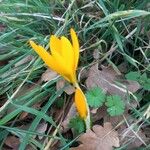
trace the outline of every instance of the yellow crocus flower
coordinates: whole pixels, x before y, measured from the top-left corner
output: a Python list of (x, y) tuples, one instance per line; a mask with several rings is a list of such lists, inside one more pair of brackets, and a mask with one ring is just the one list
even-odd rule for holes
[(91, 126), (89, 125), (87, 125), (87, 121), (90, 125), (89, 116), (89, 110), (86, 99), (84, 95), (77, 82), (76, 74), (76, 70), (78, 65), (79, 55), (79, 45), (78, 38), (74, 30), (72, 28), (70, 31), (72, 43), (65, 37), (63, 36), (59, 38), (54, 35), (53, 34), (50, 38), (49, 47), (50, 45), (50, 51), (46, 51), (42, 46), (36, 44), (32, 41), (30, 41), (30, 44), (31, 46), (42, 59), (48, 67), (55, 71), (65, 78), (65, 79), (71, 83), (76, 87), (75, 94), (75, 104), (78, 112), (81, 118), (83, 118), (86, 122), (86, 127), (87, 126)]

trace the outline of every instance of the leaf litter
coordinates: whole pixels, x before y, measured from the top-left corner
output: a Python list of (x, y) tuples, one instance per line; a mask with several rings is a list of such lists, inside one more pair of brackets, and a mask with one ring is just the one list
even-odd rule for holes
[(112, 94), (116, 94), (122, 96), (120, 97), (125, 97), (128, 92), (132, 92), (133, 93), (137, 91), (140, 87), (140, 85), (136, 82), (124, 80), (122, 80), (124, 86), (121, 86), (115, 83), (118, 82), (118, 81), (120, 74), (116, 73), (116, 72), (113, 68), (109, 67), (102, 67), (102, 70), (99, 70), (98, 67), (98, 63), (97, 63), (90, 68), (88, 73), (88, 77), (86, 81), (86, 85), (88, 89), (91, 89), (93, 87), (99, 87), (106, 91), (107, 93)]
[[(148, 141), (148, 139), (143, 131), (143, 129), (139, 127), (137, 129), (137, 126), (135, 125), (136, 128), (133, 128), (131, 124), (129, 127), (127, 125), (123, 124), (118, 128), (117, 132), (118, 131), (120, 138), (120, 143), (121, 145), (128, 144), (128, 149), (130, 150), (138, 148), (143, 145), (148, 145), (146, 144)], [(132, 120), (133, 122), (133, 119)]]
[[(121, 143), (129, 143), (129, 138), (133, 141), (132, 142), (129, 146), (131, 148), (140, 147), (143, 143), (131, 132), (127, 135), (128, 138), (121, 139), (120, 136), (123, 132), (123, 130), (121, 130), (122, 124), (120, 128), (120, 130), (115, 131), (111, 129), (114, 127), (123, 120), (123, 116), (112, 117), (107, 114), (106, 115), (106, 110), (103, 110), (103, 113), (100, 112), (101, 108), (95, 110), (95, 116), (97, 116), (97, 120), (101, 118), (103, 118), (106, 123), (105, 122), (103, 127), (99, 125), (94, 125), (92, 129), (81, 135), (81, 136), (78, 141), (82, 143), (78, 147), (72, 148), (70, 149), (73, 150), (112, 150), (114, 146), (115, 147), (119, 147)], [(110, 67), (102, 67), (102, 71), (98, 69), (98, 63), (90, 68), (86, 82), (86, 85), (89, 90), (93, 87), (97, 86), (102, 88), (106, 92), (110, 94), (117, 94), (123, 97), (127, 94), (127, 90), (134, 93), (135, 92), (140, 88), (139, 84), (135, 81), (125, 80), (121, 80), (122, 84), (123, 84), (127, 87), (123, 87), (119, 85), (115, 82), (119, 79), (120, 74), (116, 73), (114, 69)], [(75, 105), (72, 105), (67, 115), (62, 123), (61, 128), (62, 126), (61, 130), (62, 132), (66, 132), (69, 130), (69, 126), (68, 126), (70, 119), (74, 117), (76, 114), (76, 110), (74, 106)], [(56, 89), (58, 90), (63, 88), (66, 87), (64, 91), (69, 95), (73, 94), (74, 90), (73, 86), (69, 85), (67, 85), (65, 80), (61, 79), (56, 82)], [(48, 69), (42, 74), (41, 81), (45, 82), (57, 79), (59, 76), (57, 73), (49, 69)], [(9, 136), (5, 144), (12, 148), (17, 148), (20, 143), (20, 142), (17, 137), (13, 136)], [(47, 124), (40, 124), (40, 125), (37, 130), (37, 131), (44, 134), (47, 128)], [(24, 119), (29, 115), (25, 111), (19, 119)], [(138, 132), (139, 136), (144, 138), (144, 140), (146, 139), (145, 135), (141, 130)], [(42, 139), (42, 135), (37, 137), (41, 140)], [(126, 117), (130, 114), (126, 113), (125, 115)]]
[[(78, 141), (82, 143), (77, 147), (70, 149), (73, 150), (89, 150), (87, 149), (94, 150), (99, 150), (97, 149), (104, 150), (109, 150), (113, 149), (113, 145), (115, 147), (119, 147), (119, 141), (120, 137), (118, 136), (122, 135), (123, 131), (121, 130), (122, 126), (125, 126), (124, 120), (123, 116), (109, 116), (107, 112), (106, 113), (106, 108), (107, 107), (103, 106), (102, 107), (92, 110), (92, 117), (94, 114), (95, 118), (94, 118), (96, 122), (99, 119), (104, 119), (104, 127), (97, 125), (96, 125), (92, 127), (93, 131), (92, 130), (85, 132), (87, 133), (82, 134)], [(107, 93), (111, 95), (120, 95), (124, 100), (128, 93), (134, 93), (141, 88), (138, 82), (134, 81), (126, 80), (122, 77), (121, 73), (116, 72), (112, 67), (103, 67), (102, 65), (102, 70), (98, 70), (98, 63), (97, 63), (90, 68), (88, 72), (87, 78), (85, 84), (86, 82), (87, 89), (91, 89), (95, 87), (99, 87), (101, 88)], [(103, 128), (104, 130), (108, 123), (109, 125), (107, 126), (111, 126), (108, 131), (111, 131), (113, 127), (117, 127), (117, 137), (118, 143), (110, 143), (114, 140), (111, 139), (111, 134), (107, 139), (108, 141), (99, 142), (97, 136), (98, 131)], [(142, 145), (141, 141), (132, 134), (134, 137), (132, 140), (133, 143), (129, 146), (132, 147), (137, 147), (137, 145), (141, 146)], [(126, 108), (124, 115), (127, 119), (129, 117), (129, 113), (128, 112), (129, 108)], [(95, 130), (95, 126), (96, 126), (99, 129)], [(128, 141), (124, 138), (124, 142)], [(107, 130), (105, 132), (107, 135)], [(139, 144), (137, 144), (138, 142), (139, 140)], [(104, 143), (106, 142), (107, 144)]]
[(62, 132), (66, 132), (70, 129), (69, 126), (70, 119), (74, 117), (75, 116), (77, 112), (75, 106), (75, 104), (73, 103), (70, 108), (68, 112), (61, 125), (62, 131)]
[(114, 131), (112, 126), (110, 122), (106, 122), (103, 127), (99, 125), (94, 125), (92, 128), (92, 130), (88, 130), (87, 132), (83, 134), (79, 137), (78, 141), (79, 141), (83, 144), (81, 144), (77, 147), (71, 148), (71, 150), (113, 150), (113, 147), (118, 147), (120, 146), (119, 139), (117, 131)]
[(16, 138), (18, 137), (11, 135), (13, 136), (8, 136), (5, 141), (4, 143), (9, 147), (11, 148), (9, 149), (17, 150), (19, 148), (20, 142), (19, 138)]
[[(83, 149), (89, 150), (87, 149), (94, 150), (112, 150), (114, 146), (115, 147), (119, 147), (124, 141), (124, 143), (128, 141), (126, 138), (122, 140), (119, 143), (119, 138), (121, 137), (117, 136), (121, 134), (122, 130), (118, 130), (118, 132), (111, 129), (114, 127), (123, 120), (122, 116), (111, 117), (106, 113), (106, 109), (101, 113), (99, 112), (103, 109), (101, 108), (94, 110), (93, 111), (97, 117), (95, 121), (96, 121), (101, 118), (103, 118), (105, 123), (103, 127), (99, 125), (94, 125), (92, 129), (81, 135), (82, 136), (78, 139), (82, 143), (77, 147), (71, 149), (74, 150), (85, 150)], [(140, 88), (140, 85), (135, 81), (125, 80), (121, 78), (121, 74), (117, 72), (111, 67), (106, 67), (102, 66), (102, 70), (98, 70), (98, 63), (94, 65), (93, 65), (86, 74), (87, 79), (86, 80), (86, 85), (88, 89), (90, 89), (94, 87), (100, 87), (106, 92), (110, 94), (117, 94), (123, 97), (125, 97), (128, 92), (129, 91), (134, 93), (135, 92)], [(72, 104), (67, 115), (61, 125), (61, 132), (65, 133), (66, 132), (70, 129), (69, 125), (70, 119), (74, 117), (76, 114), (76, 110), (74, 104)], [(59, 90), (65, 87), (64, 92), (70, 95), (74, 93), (75, 89), (63, 79), (61, 79), (56, 82), (56, 89)], [(57, 79), (59, 76), (57, 73), (50, 69), (48, 69), (42, 74), (41, 79), (39, 82), (43, 81), (45, 82)], [(7, 144), (12, 148), (18, 146), (20, 142), (17, 137), (13, 136), (8, 138)], [(42, 124), (42, 123), (38, 126), (37, 131), (40, 133), (45, 133), (45, 132), (47, 128), (47, 124)], [(19, 66), (33, 59), (33, 57), (28, 57), (20, 61), (15, 67)], [(137, 137), (130, 146), (131, 147), (141, 146), (142, 145), (141, 141), (139, 141)], [(18, 119), (25, 119), (28, 115), (28, 113), (24, 112), (23, 114), (22, 112), (22, 117)], [(8, 139), (13, 139), (10, 141), (16, 140), (13, 145), (13, 142), (9, 142), (10, 140)], [(117, 82), (121, 82), (124, 86), (117, 84)], [(43, 136), (39, 136), (38, 137), (41, 141), (42, 137)], [(128, 116), (128, 113), (126, 113), (126, 116)], [(72, 132), (74, 132), (73, 129)]]
[(68, 94), (69, 95), (73, 94), (75, 91), (75, 89), (72, 85), (68, 84), (67, 83), (64, 79), (61, 79), (57, 81), (56, 85), (56, 89), (59, 90), (65, 87), (64, 92)]
[(41, 79), (41, 80), (45, 82), (49, 81), (54, 80), (57, 78), (58, 78), (59, 75), (54, 71), (50, 69), (48, 69), (42, 74)]
[[(106, 110), (106, 109), (105, 105), (101, 107), (93, 110), (93, 114), (96, 116), (95, 121), (96, 121), (101, 118), (105, 119), (104, 120), (104, 127), (103, 127), (99, 125), (94, 125), (92, 129), (92, 130), (86, 132), (86, 133), (82, 134), (78, 141), (82, 143), (77, 147), (71, 148), (71, 150), (89, 150), (87, 149), (94, 150), (112, 150), (114, 146), (115, 147), (119, 147), (120, 146), (119, 139), (119, 134), (121, 134), (121, 130), (120, 132), (118, 129), (119, 133), (117, 131), (113, 131), (112, 128), (117, 126), (120, 123), (124, 121), (123, 116), (109, 116)], [(103, 89), (105, 93), (112, 94), (116, 94), (122, 97), (123, 98), (130, 92), (134, 93), (135, 92), (139, 89), (140, 89), (140, 85), (135, 81), (126, 80), (121, 77), (121, 73), (119, 74), (111, 67), (102, 67), (102, 71), (98, 69), (98, 64), (92, 66), (89, 70), (86, 75), (87, 77), (86, 82), (85, 82), (88, 89), (94, 88), (95, 87), (99, 87)], [(62, 128), (64, 131), (62, 132), (66, 132), (69, 130), (69, 126), (68, 126), (70, 118), (74, 117), (76, 113), (74, 106), (72, 104), (72, 106), (64, 120), (62, 124)], [(129, 116), (128, 111), (128, 107), (124, 114), (127, 118)], [(64, 85), (63, 81), (59, 81), (62, 82), (61, 84), (57, 82), (57, 84)], [(104, 107), (103, 112), (101, 115), (102, 107)], [(118, 84), (120, 81), (122, 85)], [(121, 125), (117, 128), (119, 129), (122, 125)], [(59, 87), (63, 88), (63, 85)]]

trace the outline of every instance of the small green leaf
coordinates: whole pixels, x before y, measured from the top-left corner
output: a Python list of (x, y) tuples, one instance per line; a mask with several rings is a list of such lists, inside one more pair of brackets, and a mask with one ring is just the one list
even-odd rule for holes
[(130, 72), (124, 76), (129, 80), (131, 80), (138, 81), (140, 77), (141, 76), (139, 72)]
[(148, 80), (147, 75), (148, 74), (144, 73), (140, 76), (140, 81), (143, 82), (141, 81), (146, 82)]
[(150, 79), (146, 79), (148, 80), (143, 84), (143, 88), (146, 90), (150, 90)]
[(96, 87), (90, 90), (86, 93), (87, 103), (88, 101), (89, 106), (96, 108), (102, 106), (105, 100), (105, 94), (103, 90), (98, 87)]
[(128, 72), (130, 73), (126, 74), (126, 78), (130, 80), (133, 80), (139, 82), (142, 87), (146, 90), (150, 90), (150, 79), (148, 78), (146, 73), (143, 73), (142, 75), (138, 72)]
[(143, 87), (145, 90), (150, 90), (150, 79), (148, 78), (146, 73), (143, 73), (140, 78), (139, 81), (139, 82)]
[(109, 96), (108, 95), (107, 100), (105, 104), (108, 108), (107, 107), (107, 112), (112, 116), (116, 116), (124, 114), (123, 113), (125, 108), (125, 104), (124, 103), (121, 99), (121, 97), (117, 95), (112, 95), (114, 96)]
[(75, 134), (77, 134), (77, 135), (85, 131), (85, 125), (83, 120), (78, 116), (77, 116), (73, 118), (72, 118), (69, 123), (69, 127), (74, 129), (75, 130)]

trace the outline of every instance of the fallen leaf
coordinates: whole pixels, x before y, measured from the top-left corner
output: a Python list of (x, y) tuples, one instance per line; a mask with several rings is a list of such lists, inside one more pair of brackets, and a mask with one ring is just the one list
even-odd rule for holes
[(128, 71), (127, 63), (125, 62), (121, 63), (121, 64), (117, 66), (121, 73), (122, 73), (126, 74)]
[[(94, 123), (100, 121), (102, 118), (104, 122), (110, 122), (111, 123), (113, 127), (115, 127), (119, 124), (124, 121), (124, 119), (122, 115), (118, 116), (113, 116), (113, 117), (108, 114), (107, 111), (107, 107), (105, 106), (103, 106), (99, 108), (95, 111), (97, 112), (92, 113), (91, 111), (92, 117), (92, 119)], [(126, 109), (124, 113), (124, 118), (125, 116), (128, 120), (129, 114), (128, 113), (128, 109)]]
[(64, 120), (61, 125), (63, 133), (64, 132), (66, 132), (70, 129), (69, 126), (70, 118), (71, 120), (74, 116), (75, 118), (76, 112), (77, 114), (75, 104), (73, 103), (70, 108), (67, 115), (66, 116)]
[(26, 148), (26, 150), (33, 150), (33, 147), (31, 145), (27, 145)]
[(50, 69), (47, 69), (42, 75), (41, 80), (45, 82), (52, 80), (56, 80), (54, 79), (58, 78), (59, 75), (54, 71)]
[(118, 131), (117, 129), (119, 136), (120, 134), (120, 141), (121, 145), (129, 144), (128, 145), (128, 149), (131, 150), (136, 149), (143, 145), (147, 145), (145, 144), (148, 140), (148, 139), (144, 133), (140, 128), (139, 131), (134, 131), (134, 132), (125, 125), (122, 125), (119, 129)]
[(90, 112), (93, 114), (96, 114), (98, 109), (99, 108), (91, 108)]
[(14, 65), (16, 66), (14, 67), (17, 67), (21, 65), (31, 61), (34, 57), (31, 55), (30, 55), (26, 56), (26, 57), (22, 59)]
[(98, 122), (102, 119), (104, 119), (104, 117), (108, 115), (106, 106), (104, 105), (96, 110), (95, 110), (94, 114), (92, 109), (91, 111), (92, 121), (94, 123)]
[(23, 120), (24, 119), (28, 116), (29, 113), (27, 112), (22, 112), (19, 117), (19, 119)]
[[(104, 122), (108, 122), (107, 121), (111, 122), (112, 126), (115, 127), (119, 124), (124, 121), (124, 119), (122, 115), (118, 116), (114, 116), (112, 117), (109, 115), (105, 116), (104, 117)], [(125, 117), (127, 114), (124, 114)]]
[[(40, 123), (37, 127), (36, 132), (38, 133), (45, 134), (46, 129), (47, 131), (48, 124), (44, 122), (42, 123)], [(43, 137), (44, 136), (39, 136), (37, 137), (41, 140)]]
[(93, 53), (93, 58), (97, 60), (98, 59), (100, 58), (100, 53), (98, 49), (95, 49)]
[(93, 132), (92, 130), (88, 130), (86, 133), (82, 134), (80, 138), (79, 137), (79, 141), (83, 144), (81, 144), (77, 147), (71, 148), (71, 150), (113, 150), (113, 147), (118, 147), (120, 146), (119, 141), (118, 134), (117, 132), (112, 130), (112, 126), (111, 123), (107, 122), (108, 123), (104, 123), (104, 127), (97, 125), (93, 126)]
[(3, 32), (6, 28), (6, 26), (2, 24), (0, 24), (0, 32)]
[(5, 144), (14, 150), (17, 150), (19, 148), (19, 144), (20, 144), (19, 138), (18, 138), (15, 136), (8, 136), (5, 141)]
[[(59, 90), (65, 87), (64, 91), (69, 95), (73, 94), (75, 92), (75, 88), (71, 85), (70, 84), (66, 85), (66, 81), (64, 79), (60, 79), (59, 81), (57, 81), (57, 83), (56, 83), (56, 89)], [(65, 86), (66, 86), (66, 87)]]
[[(102, 89), (110, 94), (116, 94), (122, 96), (120, 97), (124, 97), (127, 93), (127, 91), (129, 91), (133, 93), (137, 91), (140, 87), (140, 86), (137, 82), (133, 81), (135, 82), (125, 80), (121, 80), (123, 81), (122, 85), (124, 86), (121, 86), (121, 84), (118, 85), (116, 82), (118, 82), (119, 77), (122, 74), (117, 73), (113, 68), (109, 67), (103, 67), (102, 70), (99, 70), (98, 68), (98, 64), (97, 64), (95, 65), (94, 65), (90, 68), (87, 80), (86, 81), (86, 85), (88, 89), (91, 89), (93, 87), (98, 87), (102, 88)], [(119, 82), (120, 83), (120, 80)]]
[(88, 69), (85, 67), (81, 67), (81, 68), (78, 74), (78, 80), (79, 82), (87, 78), (88, 76)]
[[(21, 87), (21, 88), (15, 96), (16, 99), (24, 96), (33, 90), (40, 82), (40, 80), (35, 83), (37, 84), (33, 84), (29, 85), (31, 84), (26, 84)], [(34, 104), (33, 105), (32, 107), (38, 110), (41, 109), (41, 106), (43, 102), (44, 102), (47, 97), (45, 97), (45, 98), (38, 102)], [(28, 118), (28, 116), (29, 114), (29, 117), (32, 116), (30, 113), (24, 111), (20, 114), (19, 119), (23, 120)], [(10, 109), (6, 109), (7, 114), (11, 113), (12, 112), (17, 108), (13, 106), (12, 106), (10, 107), (8, 108)], [(22, 104), (25, 102), (21, 103)]]
[(129, 80), (122, 80), (122, 82), (121, 83), (125, 85), (129, 91), (131, 91), (132, 93), (136, 92), (139, 88), (140, 90), (140, 84), (138, 82)]
[[(24, 111), (20, 114), (19, 119), (24, 120), (22, 119), (27, 119), (31, 114), (27, 112)], [(32, 107), (32, 108), (36, 108), (34, 109), (39, 110), (40, 109), (43, 102), (43, 100), (39, 102), (34, 104)], [(9, 113), (9, 110), (8, 111)], [(11, 109), (11, 111), (12, 111), (12, 110)]]
[(150, 130), (149, 126), (148, 126), (144, 128), (144, 132), (147, 138), (148, 137), (150, 141)]
[(6, 65), (7, 63), (7, 61), (2, 61), (1, 59), (0, 63), (0, 67)]

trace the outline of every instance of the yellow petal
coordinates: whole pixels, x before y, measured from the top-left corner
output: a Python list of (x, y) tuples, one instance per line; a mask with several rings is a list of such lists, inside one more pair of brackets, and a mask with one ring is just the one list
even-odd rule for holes
[(85, 119), (87, 116), (87, 109), (86, 102), (86, 98), (82, 91), (80, 90), (82, 89), (77, 88), (75, 92), (75, 104), (78, 112), (81, 118)]
[(61, 44), (61, 40), (54, 35), (53, 34), (50, 38), (50, 48), (52, 55), (54, 50), (55, 51), (60, 54), (62, 54)]
[(74, 79), (72, 72), (72, 71), (66, 64), (66, 60), (60, 55), (55, 51), (53, 51), (53, 55), (52, 56), (55, 61), (54, 60), (54, 64), (58, 65), (57, 66), (56, 68), (56, 72), (57, 72), (62, 75), (65, 79), (72, 83), (73, 83)]
[[(66, 37), (62, 36), (61, 39), (59, 39), (55, 36), (53, 34), (50, 38), (50, 47), (52, 55), (55, 57), (57, 57), (59, 55), (63, 58), (65, 64), (65, 68), (67, 68), (71, 71), (69, 72), (72, 72), (74, 64), (74, 54), (72, 46), (70, 42)], [(55, 56), (55, 54), (59, 54), (57, 56)], [(59, 59), (58, 60), (59, 62)]]
[(68, 66), (66, 62), (66, 58), (65, 58), (67, 53), (63, 53), (66, 51), (63, 51), (62, 46), (62, 41), (55, 36), (53, 34), (50, 38), (50, 48), (52, 56), (56, 61), (57, 62), (61, 65), (64, 71), (63, 74), (67, 76), (69, 76), (66, 74), (72, 74), (72, 72), (70, 68)]
[(32, 41), (30, 41), (30, 44), (31, 46), (36, 52), (43, 60), (49, 67), (50, 64), (50, 67), (53, 62), (51, 55), (41, 46), (36, 44)]
[(74, 55), (73, 48), (70, 42), (66, 37), (62, 36), (61, 39), (62, 52), (62, 56), (66, 64), (65, 63), (66, 67), (71, 71), (69, 72), (73, 74), (75, 70), (74, 69)]
[(50, 68), (63, 76), (65, 76), (65, 79), (69, 81), (70, 79), (68, 77), (69, 71), (65, 69), (65, 63), (64, 65), (63, 60), (58, 54), (58, 57), (56, 53), (55, 56), (57, 56), (57, 60), (56, 58), (51, 56), (43, 47), (36, 44), (32, 41), (30, 41), (30, 44), (31, 46), (42, 59), (49, 68), (50, 66)]
[(75, 69), (75, 71), (78, 65), (79, 55), (79, 45), (78, 38), (74, 30), (71, 28), (70, 31), (72, 42), (73, 47), (74, 51), (75, 63), (75, 67), (74, 65)]

